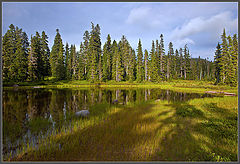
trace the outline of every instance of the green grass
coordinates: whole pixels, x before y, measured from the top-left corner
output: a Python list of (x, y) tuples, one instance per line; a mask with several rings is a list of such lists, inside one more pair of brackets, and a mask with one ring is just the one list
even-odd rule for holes
[[(205, 81), (183, 80), (178, 80), (164, 81), (157, 83), (147, 82), (137, 83), (136, 81), (132, 82), (123, 81), (121, 82), (110, 81), (106, 82), (101, 82), (91, 83), (85, 80), (81, 81), (77, 80), (69, 81), (67, 80), (57, 81), (51, 78), (49, 78), (44, 81), (36, 82), (25, 82), (17, 83), (20, 87), (18, 88), (31, 88), (35, 86), (42, 88), (73, 88), (71, 89), (78, 88), (96, 88), (94, 87), (103, 88), (156, 88), (173, 90), (179, 92), (188, 92), (203, 93), (206, 91), (221, 91), (233, 93), (238, 94), (238, 92), (237, 87), (232, 87), (225, 85), (216, 85), (215, 86), (213, 82)], [(6, 83), (4, 84), (5, 88), (12, 88), (13, 83)]]
[(28, 125), (30, 130), (34, 133), (37, 133), (43, 130), (46, 130), (51, 124), (51, 122), (47, 119), (43, 119), (45, 118), (37, 117), (39, 118), (35, 118), (29, 121), (28, 124), (30, 125)]
[(221, 97), (194, 99), (183, 103), (171, 103), (167, 101), (150, 102), (126, 105), (117, 105), (111, 106), (107, 104), (103, 104), (94, 106), (89, 110), (91, 114), (89, 119), (75, 119), (72, 128), (65, 131), (64, 127), (54, 133), (46, 139), (40, 141), (39, 149), (35, 149), (30, 146), (26, 147), (16, 158), (5, 160), (22, 161), (111, 161), (204, 161), (237, 161), (237, 97), (226, 97)]

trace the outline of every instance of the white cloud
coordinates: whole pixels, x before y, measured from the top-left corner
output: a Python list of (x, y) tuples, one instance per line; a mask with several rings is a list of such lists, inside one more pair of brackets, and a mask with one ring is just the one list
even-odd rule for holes
[(147, 6), (143, 6), (138, 8), (133, 8), (130, 12), (127, 18), (126, 22), (127, 24), (140, 25), (141, 27), (152, 28), (159, 27), (157, 26), (161, 25), (160, 19), (160, 15), (156, 14), (152, 7)]
[(174, 29), (170, 37), (172, 39), (177, 41), (181, 40), (185, 40), (185, 39), (190, 37), (196, 34), (207, 33), (211, 34), (209, 36), (210, 38), (205, 38), (207, 39), (211, 39), (211, 38), (216, 39), (221, 35), (223, 28), (226, 28), (227, 31), (232, 33), (233, 32), (237, 31), (238, 26), (237, 21), (237, 17), (236, 19), (232, 19), (231, 17), (231, 13), (229, 12), (224, 12), (219, 14), (218, 14), (211, 17), (207, 19), (207, 18), (200, 17), (194, 18), (189, 21), (181, 26), (182, 27), (179, 26)]
[(141, 7), (139, 8), (135, 8), (131, 10), (129, 15), (126, 21), (127, 23), (132, 24), (140, 22), (143, 20), (144, 20), (150, 16), (151, 12), (150, 13), (151, 9), (150, 7)]

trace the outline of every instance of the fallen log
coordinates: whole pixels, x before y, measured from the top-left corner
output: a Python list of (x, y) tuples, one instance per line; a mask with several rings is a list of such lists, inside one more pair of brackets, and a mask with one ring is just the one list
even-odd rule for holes
[(223, 94), (229, 96), (236, 96), (236, 94), (234, 93), (222, 92), (221, 90), (220, 92), (216, 91), (205, 91), (205, 93), (216, 94)]

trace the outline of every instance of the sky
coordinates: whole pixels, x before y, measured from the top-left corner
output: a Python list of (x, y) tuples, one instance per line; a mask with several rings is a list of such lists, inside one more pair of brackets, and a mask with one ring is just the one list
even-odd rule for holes
[(51, 50), (56, 33), (56, 28), (60, 31), (64, 44), (75, 44), (78, 50), (83, 39), (83, 35), (86, 30), (91, 31), (91, 21), (95, 24), (99, 24), (101, 29), (101, 38), (102, 46), (106, 41), (107, 35), (110, 34), (112, 40), (119, 41), (124, 34), (131, 45), (136, 50), (139, 39), (141, 39), (143, 49), (151, 50), (152, 40), (159, 40), (163, 33), (165, 49), (167, 52), (169, 42), (173, 43), (174, 49), (178, 49), (186, 44), (188, 45), (192, 57), (208, 58), (213, 61), (216, 48), (218, 42), (221, 42), (221, 35), (225, 27), (227, 35), (232, 35), (238, 32), (238, 6), (237, 2), (178, 2), (113, 2), (53, 2), (2, 2), (2, 36), (6, 33), (10, 24), (17, 26), (27, 33), (29, 38), (37, 32), (45, 31), (49, 38), (49, 46)]

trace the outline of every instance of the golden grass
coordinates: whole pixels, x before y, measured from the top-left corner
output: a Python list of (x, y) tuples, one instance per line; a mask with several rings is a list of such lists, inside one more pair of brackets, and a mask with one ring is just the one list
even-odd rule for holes
[(237, 161), (237, 97), (215, 97), (213, 98), (194, 99), (184, 103), (172, 103), (165, 101), (151, 102), (128, 106), (116, 106), (109, 108), (105, 114), (100, 116), (97, 115), (89, 119), (81, 120), (76, 120), (72, 129), (66, 132), (63, 130), (45, 140), (41, 141), (39, 149), (27, 148), (15, 158), (8, 160), (21, 161)]

